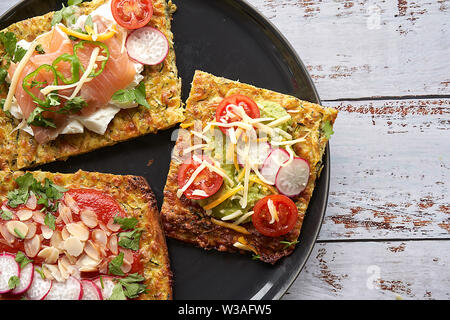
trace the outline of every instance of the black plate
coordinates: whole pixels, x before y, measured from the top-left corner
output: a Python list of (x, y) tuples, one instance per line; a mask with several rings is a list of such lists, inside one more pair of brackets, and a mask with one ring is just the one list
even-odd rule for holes
[[(179, 72), (183, 82), (183, 101), (187, 98), (194, 71), (198, 69), (217, 75), (295, 96), (316, 103), (321, 102), (306, 69), (293, 49), (275, 27), (244, 1), (228, 0), (175, 0), (178, 9), (174, 16), (173, 29)], [(329, 180), (329, 148), (327, 147), (322, 174), (310, 203), (296, 250), (291, 256), (283, 259), (273, 266), (252, 260), (249, 255), (209, 252), (169, 239), (168, 244), (174, 279), (174, 299), (279, 299), (293, 282), (303, 267), (312, 249), (320, 229), (327, 203)], [(145, 176), (156, 195), (160, 207), (162, 203), (163, 191), (173, 146), (172, 129), (154, 135), (150, 135), (69, 159), (65, 162), (57, 162), (37, 168), (57, 172), (74, 172), (79, 169), (120, 174), (129, 174)], [(0, 18), (0, 28), (6, 27), (12, 23), (61, 8), (61, 0), (24, 0)], [(150, 159), (155, 160), (151, 166), (146, 166)]]

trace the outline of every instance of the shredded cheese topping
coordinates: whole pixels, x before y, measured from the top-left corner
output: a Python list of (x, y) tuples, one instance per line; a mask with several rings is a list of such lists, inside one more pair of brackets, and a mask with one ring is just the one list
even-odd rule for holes
[(269, 212), (271, 215), (271, 222), (270, 220), (269, 224), (273, 224), (275, 221), (279, 221), (278, 213), (276, 208), (272, 200), (270, 198), (267, 202), (267, 207), (268, 205)]

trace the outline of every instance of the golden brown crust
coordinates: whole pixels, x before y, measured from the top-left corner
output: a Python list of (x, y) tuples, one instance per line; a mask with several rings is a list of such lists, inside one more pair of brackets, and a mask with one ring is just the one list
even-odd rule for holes
[[(103, 147), (111, 145), (143, 135), (169, 128), (184, 120), (184, 110), (181, 100), (181, 80), (178, 76), (175, 60), (175, 52), (173, 46), (173, 35), (171, 31), (171, 21), (175, 6), (169, 0), (168, 4), (165, 0), (153, 0), (154, 12), (150, 25), (162, 31), (169, 41), (170, 49), (165, 61), (158, 65), (152, 66), (145, 66), (143, 76), (146, 89), (147, 100), (151, 107), (150, 109), (140, 106), (132, 109), (122, 110), (116, 115), (103, 136), (92, 132), (86, 129), (84, 133), (60, 135), (53, 141), (39, 145), (32, 136), (25, 132), (20, 130), (11, 133), (20, 121), (10, 117), (0, 110), (0, 169), (7, 169), (14, 170), (28, 168), (57, 160), (64, 160), (71, 156), (82, 154)], [(23, 39), (30, 41), (34, 40), (36, 36), (50, 30), (54, 12), (50, 12), (42, 16), (34, 17), (14, 24), (4, 30), (14, 32), (18, 40)], [(92, 0), (94, 1), (81, 3), (82, 13), (88, 14), (108, 0)], [(3, 86), (0, 90), (2, 99), (6, 95), (7, 87)], [(3, 56), (3, 49), (0, 44), (0, 55)]]
[(215, 76), (201, 71), (196, 71), (193, 81), (190, 95), (186, 103), (186, 117), (185, 124), (192, 123), (195, 119), (200, 120), (204, 123), (214, 120), (216, 107), (224, 97), (237, 93), (243, 94), (248, 96), (257, 102), (266, 101), (276, 102), (287, 110), (296, 110), (296, 113), (290, 113), (296, 125), (292, 133), (294, 139), (304, 136), (309, 132), (304, 143), (295, 145), (294, 149), (299, 156), (309, 161), (311, 170), (309, 182), (305, 190), (294, 200), (298, 208), (299, 217), (295, 228), (285, 236), (273, 238), (261, 235), (250, 222), (244, 225), (251, 235), (246, 235), (213, 223), (202, 207), (183, 196), (179, 199), (176, 194), (178, 187), (177, 178), (180, 162), (176, 161), (177, 149), (182, 149), (186, 139), (184, 134), (180, 134), (177, 141), (164, 192), (164, 200), (161, 212), (164, 228), (167, 236), (197, 245), (206, 249), (215, 249), (221, 251), (239, 251), (233, 245), (240, 237), (244, 238), (264, 262), (274, 263), (282, 257), (291, 254), (295, 246), (287, 246), (279, 241), (285, 241), (292, 242), (298, 239), (304, 216), (322, 167), (322, 158), (328, 139), (322, 132), (321, 126), (324, 121), (329, 121), (333, 125), (337, 115), (337, 110), (300, 100), (294, 97)]
[[(139, 296), (139, 300), (161, 300), (172, 299), (172, 276), (167, 247), (154, 194), (143, 177), (127, 175), (118, 175), (79, 171), (73, 174), (66, 174), (37, 171), (31, 172), (38, 181), (42, 181), (47, 178), (66, 188), (93, 188), (106, 192), (115, 198), (129, 216), (139, 219), (138, 227), (146, 229), (141, 235), (140, 246), (141, 261), (144, 267), (144, 276), (148, 291)], [(24, 173), (19, 171), (15, 172), (0, 171), (0, 179), (2, 183), (0, 187), (0, 198), (4, 201), (8, 192), (17, 186), (13, 180)]]

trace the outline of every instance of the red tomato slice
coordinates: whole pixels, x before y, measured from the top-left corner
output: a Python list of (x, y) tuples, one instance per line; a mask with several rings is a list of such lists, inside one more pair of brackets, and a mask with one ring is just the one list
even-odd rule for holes
[[(252, 221), (256, 229), (265, 236), (276, 237), (287, 234), (289, 232), (294, 228), (298, 218), (298, 210), (294, 202), (289, 198), (283, 195), (275, 195), (267, 196), (257, 202), (253, 209), (254, 213), (252, 217)], [(279, 220), (269, 224), (272, 219), (267, 203), (271, 199), (277, 211)]]
[[(238, 94), (234, 94), (222, 100), (216, 110), (216, 122), (229, 123), (239, 121), (242, 119), (238, 116), (227, 117), (227, 106), (231, 104), (238, 106), (242, 106), (247, 115), (252, 118), (260, 118), (260, 111), (256, 103), (250, 98), (244, 95)], [(219, 127), (225, 135), (229, 128)]]
[(111, 4), (111, 8), (113, 16), (117, 23), (121, 26), (128, 29), (137, 29), (142, 27), (148, 24), (153, 14), (153, 6), (151, 0), (112, 0)]
[[(223, 177), (207, 168), (205, 168), (200, 172), (194, 180), (192, 184), (187, 188), (184, 194), (188, 199), (197, 200), (204, 199), (209, 197), (214, 194), (219, 190), (223, 183)], [(178, 171), (178, 184), (179, 188), (183, 188), (189, 180), (194, 172), (202, 163), (198, 162), (191, 158), (187, 161), (183, 163), (180, 167)], [(194, 190), (199, 190), (204, 191), (206, 195), (193, 195)], [(201, 159), (213, 163), (213, 161), (204, 155)]]
[(103, 223), (107, 224), (109, 220), (117, 215), (123, 217), (127, 216), (123, 210), (116, 200), (110, 195), (102, 191), (94, 189), (87, 189), (81, 188), (79, 189), (71, 189), (66, 192), (76, 201), (78, 205), (81, 210), (86, 209), (92, 210), (97, 214), (97, 218), (103, 222)]

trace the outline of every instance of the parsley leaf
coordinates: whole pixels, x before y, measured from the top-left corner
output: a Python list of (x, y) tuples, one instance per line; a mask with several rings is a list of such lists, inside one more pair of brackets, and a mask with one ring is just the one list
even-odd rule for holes
[(48, 212), (44, 219), (44, 221), (45, 225), (49, 227), (51, 230), (55, 230), (56, 226), (55, 225), (56, 219), (54, 215)]
[(133, 217), (130, 218), (124, 217), (115, 216), (113, 220), (114, 223), (120, 225), (122, 229), (126, 230), (133, 229), (135, 228), (139, 220)]
[(3, 45), (5, 48), (6, 53), (11, 57), (13, 57), (16, 51), (17, 39), (14, 33), (12, 32), (0, 32), (0, 41)]
[(53, 26), (61, 22), (67, 25), (71, 25), (75, 23), (77, 19), (78, 15), (78, 11), (76, 6), (83, 2), (82, 0), (69, 0), (68, 2), (68, 6), (66, 7), (63, 3), (63, 6), (61, 10), (55, 12), (52, 19), (51, 24)]
[(74, 5), (78, 5), (82, 3), (84, 1), (82, 0), (68, 0), (68, 5), (70, 6)]
[(36, 107), (32, 112), (30, 115), (27, 120), (27, 124), (42, 127), (49, 127), (56, 128), (56, 124), (54, 123), (52, 119), (44, 117), (42, 114), (45, 110), (41, 107)]
[(12, 60), (15, 64), (16, 63), (20, 61), (21, 61), (25, 54), (26, 54), (27, 50), (19, 46), (17, 46), (15, 51), (14, 56)]
[(326, 139), (330, 139), (331, 135), (335, 133), (334, 132), (330, 121), (326, 121), (322, 123), (321, 129), (326, 138)]
[(45, 54), (45, 50), (43, 48), (41, 44), (38, 44), (35, 49), (35, 51), (39, 53), (40, 54)]
[(118, 234), (119, 238), (118, 245), (124, 248), (127, 248), (132, 250), (135, 251), (139, 250), (139, 243), (141, 235), (143, 230), (141, 229), (134, 229), (134, 230), (126, 232), (122, 232)]
[(7, 69), (3, 68), (0, 68), (0, 84), (6, 83), (6, 78), (8, 74), (8, 73)]
[(111, 295), (108, 300), (125, 300), (127, 299), (124, 292), (122, 285), (119, 283), (117, 283), (113, 288)]
[(69, 114), (73, 114), (77, 113), (82, 110), (82, 109), (88, 105), (86, 101), (81, 97), (74, 97), (66, 102), (64, 106), (58, 110), (58, 113)]
[(1, 214), (1, 218), (4, 220), (11, 220), (13, 216), (13, 213), (11, 211), (4, 209), (6, 210), (0, 210)]
[(146, 287), (144, 283), (141, 283), (145, 280), (143, 276), (142, 276), (137, 273), (133, 273), (124, 278), (119, 279), (119, 283), (123, 286), (125, 296), (132, 299), (138, 297), (138, 295), (146, 291)]
[(142, 81), (136, 88), (132, 89), (125, 89), (119, 90), (113, 94), (112, 99), (112, 100), (121, 104), (125, 104), (135, 102), (149, 109), (150, 107), (146, 99), (145, 85)]
[(150, 109), (150, 105), (148, 103), (146, 99), (146, 91), (144, 82), (141, 82), (136, 88), (135, 90), (136, 102), (141, 105), (149, 109)]
[(124, 274), (122, 270), (121, 271), (121, 267), (123, 263), (124, 253), (122, 252), (121, 251), (118, 255), (109, 262), (108, 267), (109, 273), (120, 276), (123, 276)]
[(28, 258), (23, 252), (19, 251), (16, 254), (15, 260), (18, 264), (19, 263), (21, 269), (22, 269), (29, 263), (34, 261), (29, 259)]
[(18, 284), (19, 286), (20, 280), (18, 276), (11, 276), (8, 281), (8, 285), (9, 289), (13, 290)]

